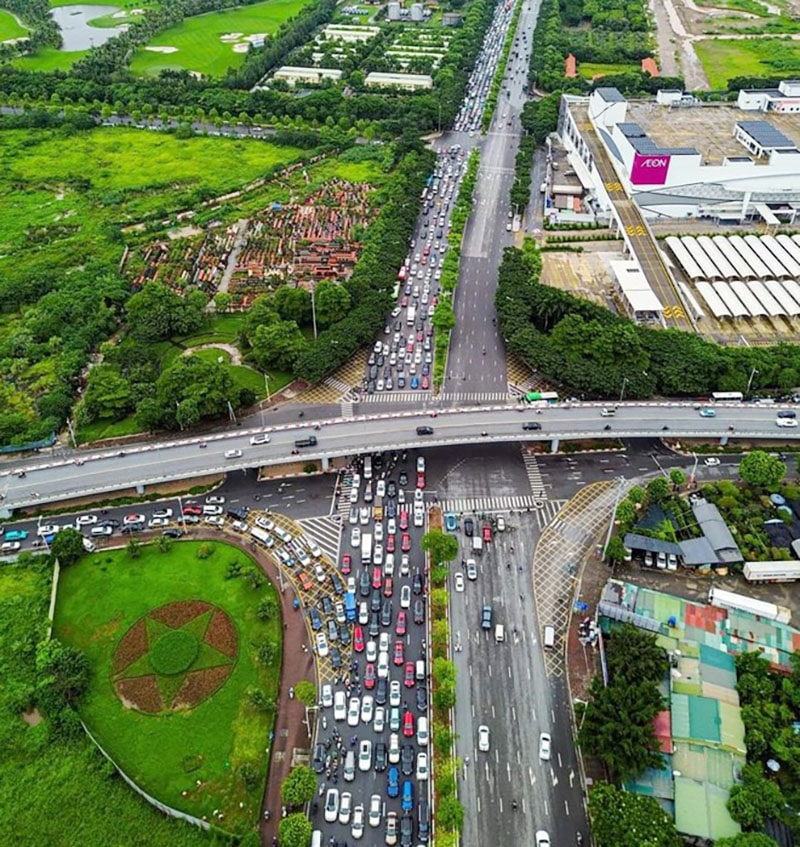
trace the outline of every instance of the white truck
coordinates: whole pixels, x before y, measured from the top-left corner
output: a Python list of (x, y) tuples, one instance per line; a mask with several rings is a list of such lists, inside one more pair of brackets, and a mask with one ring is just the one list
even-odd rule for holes
[(372, 563), (372, 534), (366, 533), (362, 535), (361, 548), (361, 560), (362, 566), (371, 565)]
[(412, 305), (408, 307), (407, 314), (407, 326), (413, 326), (415, 322), (416, 318), (416, 307)]

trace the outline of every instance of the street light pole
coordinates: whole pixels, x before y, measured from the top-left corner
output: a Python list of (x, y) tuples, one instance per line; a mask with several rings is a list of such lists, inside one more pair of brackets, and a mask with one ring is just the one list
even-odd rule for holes
[(622, 384), (620, 394), (619, 402), (622, 403), (627, 382), (628, 382), (628, 377), (624, 375), (622, 382)]
[(317, 340), (317, 328), (315, 306), (315, 289), (311, 288), (311, 293), (312, 317), (313, 331), (314, 335), (314, 339)]
[(761, 373), (754, 367), (753, 367), (747, 384), (747, 388), (745, 394), (749, 396), (753, 380), (755, 375)]

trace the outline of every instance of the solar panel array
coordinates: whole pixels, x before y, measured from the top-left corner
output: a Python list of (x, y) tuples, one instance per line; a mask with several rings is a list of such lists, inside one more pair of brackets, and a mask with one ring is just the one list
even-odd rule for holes
[(796, 144), (787, 137), (786, 135), (766, 121), (760, 120), (753, 120), (751, 121), (739, 121), (736, 125), (748, 135), (761, 147), (766, 150), (783, 149), (796, 149)]
[[(667, 237), (665, 242), (685, 276), (692, 282), (711, 314), (718, 318), (774, 317), (800, 317), (800, 235), (756, 236), (699, 236)], [(702, 317), (704, 312), (693, 295), (691, 301), (696, 317)], [(682, 284), (687, 292), (691, 290)]]

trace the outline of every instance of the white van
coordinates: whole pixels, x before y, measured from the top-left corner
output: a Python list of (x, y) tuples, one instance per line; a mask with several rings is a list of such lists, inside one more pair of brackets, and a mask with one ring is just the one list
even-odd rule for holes
[(603, 408), (600, 413), (601, 417), (612, 417), (616, 415), (616, 408)]
[(417, 744), (421, 747), (427, 746), (429, 742), (428, 723), (427, 717), (423, 716), (420, 716), (417, 721), (417, 735), (416, 733)]
[(417, 682), (424, 682), (426, 678), (426, 674), (425, 659), (420, 659), (416, 661), (415, 670), (415, 677)]
[(95, 552), (97, 548), (95, 544), (89, 538), (83, 537), (83, 546), (86, 552), (90, 553)]
[(547, 649), (553, 649), (555, 645), (555, 628), (551, 625), (546, 625), (544, 629), (544, 647)]
[(312, 839), (310, 847), (322, 847), (322, 832), (319, 830), (315, 830), (312, 834)]
[(505, 640), (505, 632), (503, 624), (497, 624), (495, 627), (495, 639), (496, 643), (503, 643)]
[(472, 536), (472, 550), (473, 554), (477, 555), (481, 555), (483, 551), (483, 542), (481, 537), (478, 533)]

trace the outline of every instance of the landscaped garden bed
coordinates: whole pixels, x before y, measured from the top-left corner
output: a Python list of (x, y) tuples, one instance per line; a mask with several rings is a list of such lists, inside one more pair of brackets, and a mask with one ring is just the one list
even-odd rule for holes
[[(101, 746), (140, 787), (165, 804), (238, 833), (248, 831), (256, 824), (262, 798), (273, 713), (256, 706), (252, 691), (263, 691), (266, 701), (273, 702), (280, 673), (281, 623), (277, 613), (264, 622), (257, 614), (260, 602), (275, 594), (270, 582), (243, 577), (258, 567), (245, 552), (224, 543), (179, 542), (162, 551), (156, 546), (102, 552), (87, 557), (61, 574), (54, 626), (55, 637), (84, 651), (92, 664), (91, 686), (80, 706), (81, 716)], [(264, 655), (276, 656), (269, 665), (262, 664)]]

